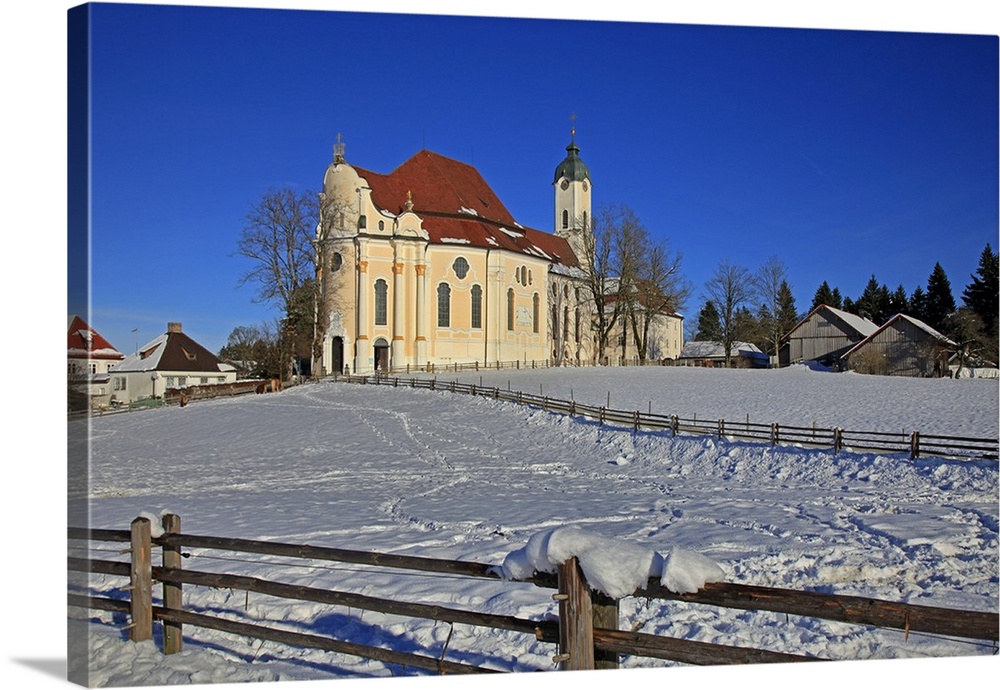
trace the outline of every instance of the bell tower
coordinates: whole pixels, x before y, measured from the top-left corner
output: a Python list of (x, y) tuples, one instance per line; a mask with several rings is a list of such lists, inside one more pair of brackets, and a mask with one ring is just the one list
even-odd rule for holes
[(571, 131), (571, 143), (566, 147), (567, 155), (555, 170), (554, 181), (555, 218), (554, 231), (557, 236), (567, 239), (581, 264), (584, 260), (583, 232), (589, 232), (591, 220), (591, 196), (592, 186), (588, 166), (579, 158), (579, 149), (575, 143), (575, 123)]

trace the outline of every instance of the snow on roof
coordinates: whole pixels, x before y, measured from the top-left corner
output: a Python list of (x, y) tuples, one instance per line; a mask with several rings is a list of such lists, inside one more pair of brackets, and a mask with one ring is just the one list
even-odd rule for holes
[(907, 322), (926, 333), (933, 339), (939, 342), (952, 346), (957, 347), (957, 343), (948, 338), (930, 326), (916, 318), (903, 314), (897, 314), (880, 327), (876, 328), (873, 332), (841, 356), (841, 359), (846, 359), (858, 350), (872, 341), (881, 333), (892, 326), (896, 322), (902, 320)]
[[(680, 357), (683, 358), (725, 358), (725, 351), (722, 343), (715, 341), (689, 341), (684, 344)], [(751, 343), (741, 342), (734, 342), (731, 347), (730, 352), (730, 356), (737, 356), (743, 352), (758, 354), (763, 354), (761, 350), (755, 345)]]
[(708, 582), (722, 581), (725, 573), (716, 563), (698, 553), (682, 549), (672, 549), (665, 558), (653, 550), (630, 543), (606, 538), (571, 524), (539, 532), (531, 536), (525, 546), (509, 553), (502, 564), (502, 575), (508, 579), (528, 579), (536, 572), (556, 573), (559, 565), (576, 556), (589, 586), (615, 599), (626, 597), (645, 586), (650, 577), (659, 577), (662, 585), (677, 593), (694, 593)]
[(863, 317), (838, 309), (832, 307), (826, 306), (828, 310), (836, 315), (857, 331), (866, 337), (878, 330), (878, 325)]

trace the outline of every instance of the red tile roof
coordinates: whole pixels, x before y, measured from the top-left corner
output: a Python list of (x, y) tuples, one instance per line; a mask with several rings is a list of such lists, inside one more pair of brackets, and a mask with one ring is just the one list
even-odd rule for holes
[(421, 150), (386, 176), (354, 166), (360, 176), (367, 180), (372, 191), (372, 199), (377, 207), (395, 215), (403, 213), (409, 192), (414, 212), (420, 216), (433, 244), (463, 244), (483, 248), (498, 248), (531, 255), (568, 266), (578, 266), (578, 261), (566, 240), (549, 233), (519, 225), (477, 170), (469, 165), (427, 150)]
[(120, 360), (124, 358), (123, 354), (117, 350), (102, 336), (88, 325), (81, 317), (75, 315), (71, 317), (68, 329), (68, 354), (74, 357), (88, 357), (92, 359), (107, 359)]

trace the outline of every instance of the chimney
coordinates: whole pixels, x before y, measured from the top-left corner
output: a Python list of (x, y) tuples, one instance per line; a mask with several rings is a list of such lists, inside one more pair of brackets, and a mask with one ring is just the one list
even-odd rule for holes
[(182, 333), (182, 324), (179, 322), (168, 322), (167, 327), (167, 333)]

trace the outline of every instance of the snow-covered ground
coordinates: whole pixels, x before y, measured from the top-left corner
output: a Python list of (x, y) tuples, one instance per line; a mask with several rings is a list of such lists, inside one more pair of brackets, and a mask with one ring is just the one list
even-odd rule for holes
[[(998, 463), (821, 451), (618, 429), (492, 400), (432, 391), (318, 382), (267, 395), (215, 400), (93, 420), (90, 507), (94, 527), (124, 529), (139, 513), (182, 515), (184, 531), (501, 564), (536, 535), (568, 524), (609, 543), (666, 556), (676, 549), (696, 552), (718, 565), (727, 581), (863, 595), (916, 603), (996, 612), (998, 607)], [(998, 383), (990, 380), (919, 380), (822, 373), (799, 368), (772, 372), (648, 368), (498, 371), (438, 376), (591, 403), (668, 414), (765, 422), (995, 437), (998, 430)], [(184, 653), (164, 658), (152, 643), (125, 642), (115, 615), (75, 612), (69, 631), (88, 625), (93, 641), (89, 660), (96, 685), (119, 685), (374, 677), (408, 673), (374, 662), (190, 628)], [(626, 599), (622, 603), (622, 628), (678, 637), (843, 659), (879, 659), (990, 655), (994, 649), (972, 643), (757, 612), (726, 611), (678, 603)], [(410, 651), (439, 652), (449, 638), (447, 658), (512, 671), (552, 671), (555, 648), (519, 634), (428, 622), (187, 586), (184, 604), (197, 610), (227, 611), (238, 618)], [(212, 569), (521, 617), (540, 618), (556, 608), (547, 590), (511, 583), (369, 571), (355, 566), (312, 567), (282, 559), (246, 556), (223, 561), (195, 548), (185, 568)], [(663, 662), (625, 657), (622, 667), (663, 666)], [(113, 589), (121, 582), (95, 576), (94, 590)]]

